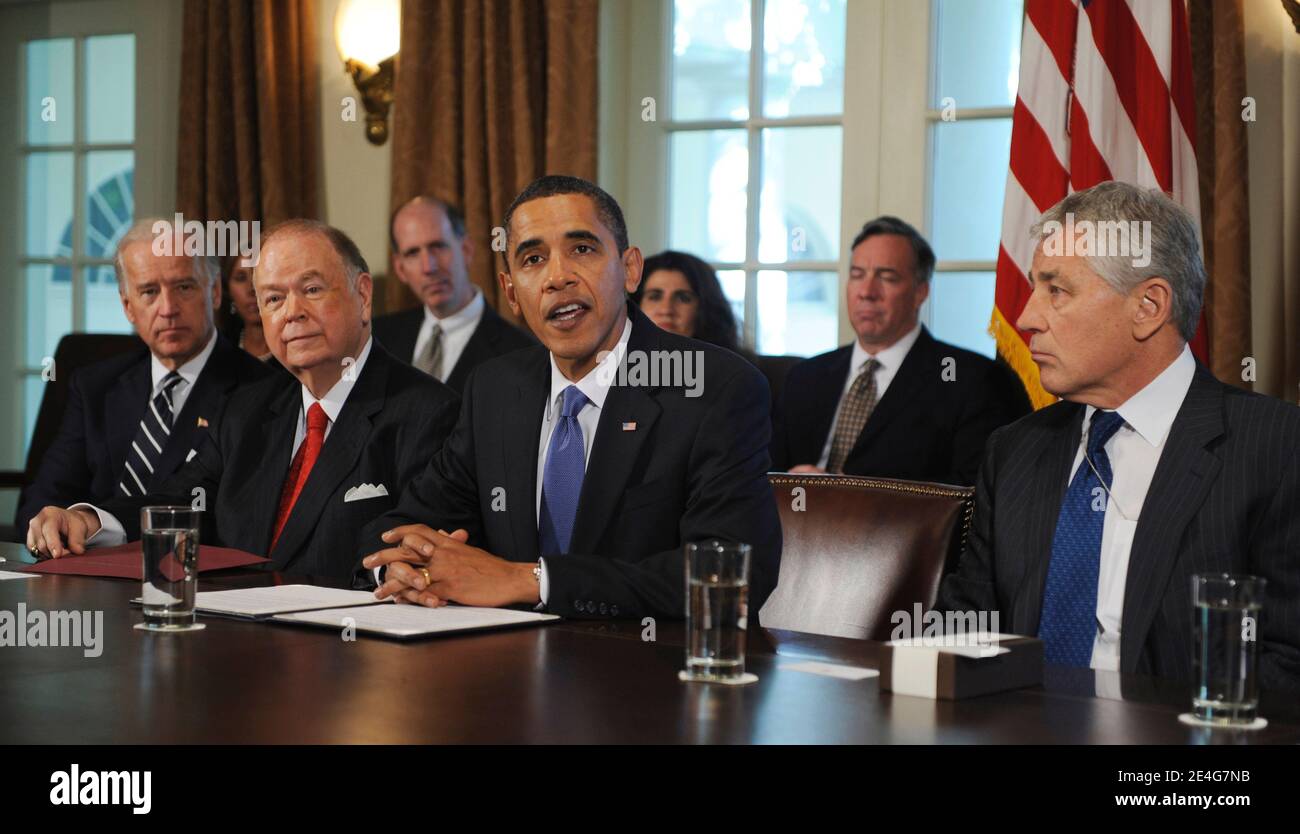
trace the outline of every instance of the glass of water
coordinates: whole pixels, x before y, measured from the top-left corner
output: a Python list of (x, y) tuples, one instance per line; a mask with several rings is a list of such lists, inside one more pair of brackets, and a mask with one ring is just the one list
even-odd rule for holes
[(685, 680), (731, 683), (749, 682), (757, 678), (746, 674), (744, 668), (751, 547), (746, 544), (714, 541), (689, 543), (685, 547), (685, 565), (687, 593), (686, 625), (687, 629), (686, 667), (679, 677)]
[(1255, 722), (1258, 700), (1257, 675), (1259, 617), (1267, 580), (1252, 576), (1221, 574), (1197, 574), (1192, 577), (1193, 603), (1193, 716), (1202, 721), (1227, 725), (1245, 725)]
[(143, 560), (143, 577), (142, 602), (144, 622), (136, 627), (146, 630), (174, 632), (203, 629), (203, 625), (195, 621), (195, 595), (197, 586), (200, 512), (188, 506), (152, 506), (141, 509), (141, 529)]

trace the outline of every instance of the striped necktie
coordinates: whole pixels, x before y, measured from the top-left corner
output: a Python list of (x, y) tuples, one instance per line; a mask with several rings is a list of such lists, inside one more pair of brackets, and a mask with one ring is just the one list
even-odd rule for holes
[(147, 495), (147, 485), (152, 478), (156, 466), (168, 441), (174, 416), (171, 398), (172, 391), (185, 380), (175, 371), (170, 371), (162, 381), (158, 393), (152, 397), (143, 417), (127, 455), (127, 462), (119, 484), (119, 491), (126, 497)]

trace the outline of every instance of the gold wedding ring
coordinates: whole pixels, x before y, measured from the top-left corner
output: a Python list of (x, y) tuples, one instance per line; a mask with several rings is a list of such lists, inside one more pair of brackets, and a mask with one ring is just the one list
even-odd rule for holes
[(424, 567), (421, 567), (418, 569), (424, 578), (426, 583), (426, 587), (432, 584), (432, 579), (428, 569)]

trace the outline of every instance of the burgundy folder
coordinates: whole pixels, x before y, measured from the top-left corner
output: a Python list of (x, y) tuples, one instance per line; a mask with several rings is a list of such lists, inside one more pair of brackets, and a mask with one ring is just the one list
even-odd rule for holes
[[(88, 549), (85, 555), (64, 557), (57, 559), (47, 559), (21, 568), (24, 572), (119, 578), (143, 581), (143, 560), (141, 542), (133, 542), (113, 547)], [(201, 545), (199, 549), (198, 568), (200, 573), (265, 563), (271, 560), (239, 550)]]

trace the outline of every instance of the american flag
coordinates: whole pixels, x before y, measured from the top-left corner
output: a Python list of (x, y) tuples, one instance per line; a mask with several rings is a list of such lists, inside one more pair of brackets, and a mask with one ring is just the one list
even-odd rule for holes
[[(1027, 278), (1036, 241), (1028, 233), (1038, 216), (1068, 194), (1109, 179), (1160, 189), (1173, 197), (1199, 221), (1198, 177), (1194, 143), (1196, 132), (1189, 29), (1183, 0), (1026, 0), (1022, 41), (1019, 86), (1014, 109), (1011, 149), (996, 277), (995, 307), (990, 327), (1000, 354), (1022, 378), (1036, 408), (1056, 401), (1043, 389), (1027, 348), (1028, 336), (1013, 327), (1033, 289)], [(1200, 361), (1207, 359), (1204, 320), (1191, 347)]]

